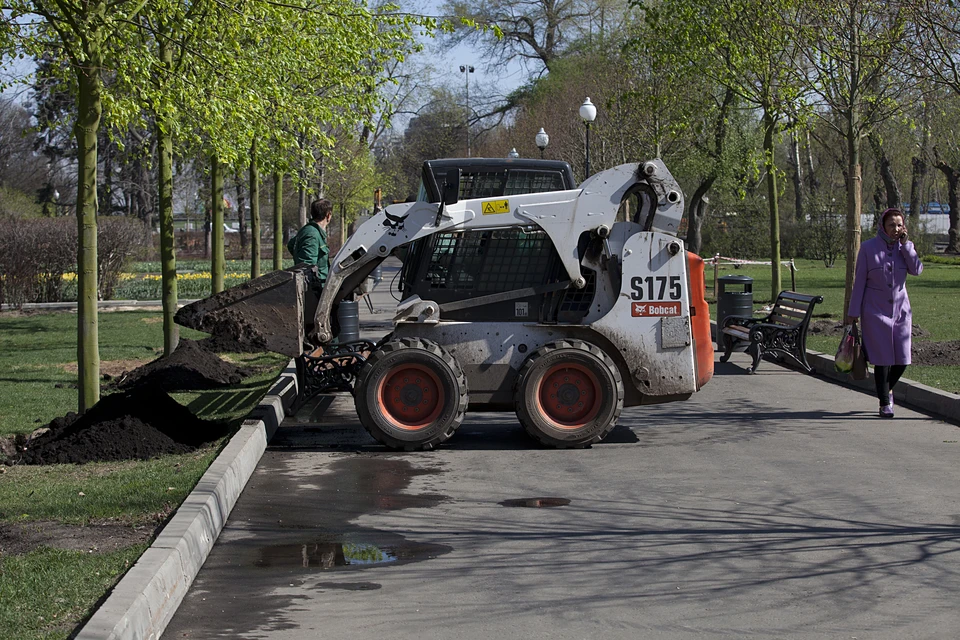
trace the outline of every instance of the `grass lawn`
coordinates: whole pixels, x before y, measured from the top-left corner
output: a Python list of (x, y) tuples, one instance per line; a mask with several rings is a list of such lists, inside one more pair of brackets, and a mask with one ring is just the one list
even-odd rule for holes
[[(913, 312), (913, 323), (930, 333), (928, 337), (914, 339), (920, 341), (941, 341), (960, 340), (960, 266), (925, 262), (923, 273), (918, 277), (908, 277), (907, 288)], [(815, 317), (842, 320), (844, 295), (845, 263), (839, 260), (833, 268), (827, 268), (819, 261), (797, 260), (796, 290), (803, 293), (822, 295), (825, 301), (814, 309)], [(907, 378), (944, 390), (960, 394), (960, 366), (917, 366), (911, 365), (905, 374)], [(769, 266), (743, 266), (739, 269), (721, 266), (719, 275), (745, 275), (754, 278), (753, 287), (755, 310), (771, 302), (771, 272)], [(834, 354), (840, 341), (835, 337), (821, 337), (808, 335), (808, 348), (825, 353)], [(789, 289), (791, 285), (789, 267), (783, 269), (781, 289)], [(712, 295), (713, 272), (708, 266), (707, 273), (708, 297)], [(711, 316), (716, 319), (715, 304)]]
[(117, 551), (91, 554), (84, 551), (44, 548), (22, 555), (0, 558), (0, 635), (7, 640), (50, 640), (68, 637), (73, 629), (87, 614), (93, 602), (114, 584), (118, 576), (133, 565), (146, 548), (144, 543)]
[[(91, 532), (98, 524), (143, 529), (139, 542), (117, 549), (98, 549), (91, 553), (45, 545), (21, 555), (0, 555), (0, 638), (66, 638), (99, 599), (143, 552), (154, 530), (184, 500), (225, 443), (225, 439), (188, 454), (162, 457), (154, 460), (66, 465), (0, 467), (0, 532), (27, 525), (39, 528), (82, 527)], [(0, 322), (0, 436), (29, 432), (77, 408), (76, 373), (76, 314), (13, 314), (3, 313)], [(103, 372), (121, 373), (162, 354), (162, 328), (159, 311), (101, 313), (99, 317), (100, 352)], [(260, 372), (232, 389), (174, 394), (175, 398), (203, 419), (229, 419), (239, 423), (266, 393), (287, 359), (279, 355), (233, 355), (226, 356)], [(197, 338), (206, 335), (181, 328), (182, 338)]]

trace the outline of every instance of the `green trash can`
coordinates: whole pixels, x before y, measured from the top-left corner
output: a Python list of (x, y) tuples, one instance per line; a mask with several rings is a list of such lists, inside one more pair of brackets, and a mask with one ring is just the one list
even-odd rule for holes
[(752, 288), (753, 278), (740, 275), (726, 275), (717, 278), (717, 329), (722, 328), (724, 319), (729, 316), (753, 316), (753, 299)]

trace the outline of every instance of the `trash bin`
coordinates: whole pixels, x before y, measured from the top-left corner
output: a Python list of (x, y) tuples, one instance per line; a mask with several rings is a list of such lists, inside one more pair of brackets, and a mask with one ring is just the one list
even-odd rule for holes
[(358, 301), (343, 300), (339, 303), (338, 314), (338, 318), (340, 331), (337, 337), (337, 343), (341, 345), (350, 342), (360, 340), (359, 313)]
[(719, 330), (723, 325), (723, 320), (728, 316), (753, 316), (752, 277), (737, 275), (727, 275), (717, 278), (717, 326)]

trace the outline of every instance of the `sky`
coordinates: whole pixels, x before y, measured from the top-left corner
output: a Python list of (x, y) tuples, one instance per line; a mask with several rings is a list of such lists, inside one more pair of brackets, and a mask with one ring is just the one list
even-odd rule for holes
[[(505, 69), (488, 70), (490, 61), (479, 49), (468, 45), (462, 45), (452, 48), (443, 45), (437, 40), (428, 38), (424, 40), (426, 50), (422, 53), (435, 69), (440, 80), (455, 89), (462, 91), (466, 88), (465, 74), (459, 70), (460, 65), (472, 65), (476, 71), (469, 76), (471, 103), (475, 105), (475, 99), (492, 98), (505, 96), (525, 83), (530, 75), (519, 62), (513, 62)], [(418, 10), (427, 15), (440, 16), (441, 0), (424, 0)]]

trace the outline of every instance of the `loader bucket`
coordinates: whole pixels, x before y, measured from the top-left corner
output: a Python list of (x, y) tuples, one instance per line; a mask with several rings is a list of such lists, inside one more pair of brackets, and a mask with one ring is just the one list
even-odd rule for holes
[(273, 272), (185, 306), (175, 314), (176, 324), (218, 336), (225, 336), (250, 349), (275, 352), (292, 357), (301, 356), (306, 332), (305, 319), (312, 324), (318, 298), (309, 286), (307, 269), (295, 268)]

